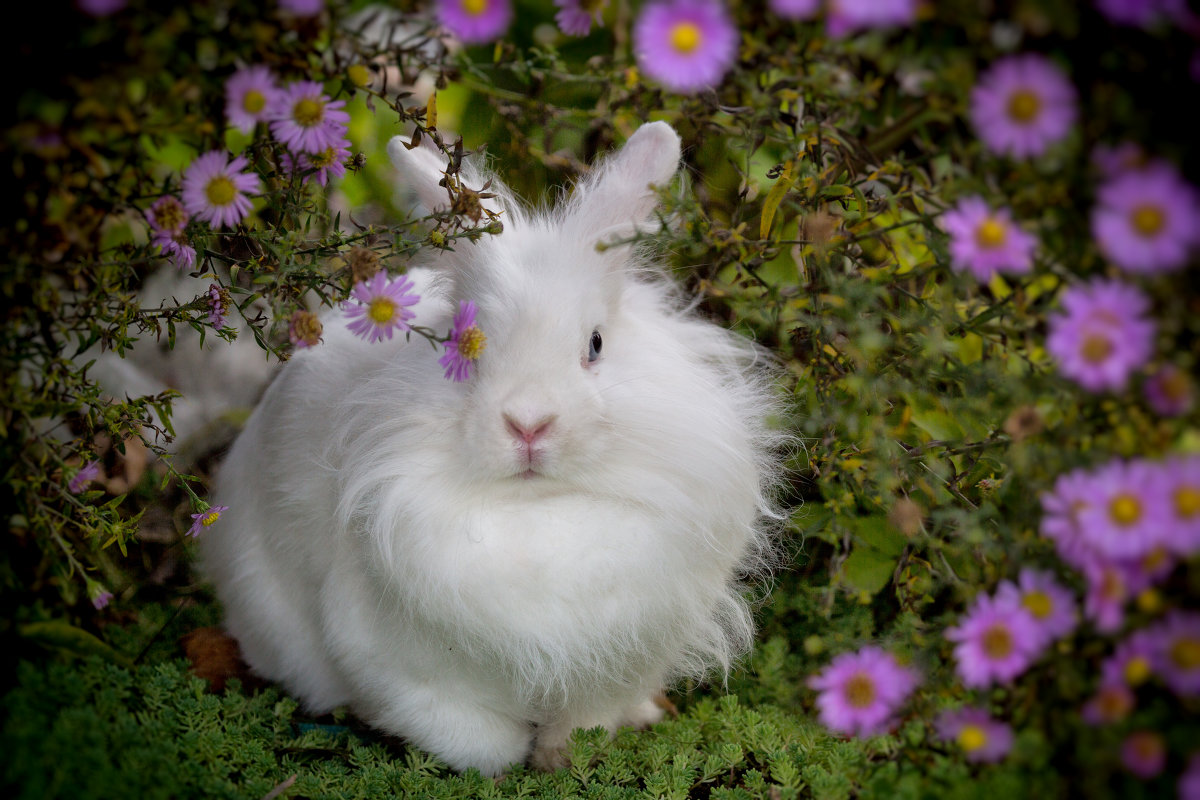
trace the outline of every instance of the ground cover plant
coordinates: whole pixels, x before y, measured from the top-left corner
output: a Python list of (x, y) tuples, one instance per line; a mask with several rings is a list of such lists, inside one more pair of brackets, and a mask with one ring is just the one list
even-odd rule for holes
[[(1195, 404), (1199, 166), (1186, 116), (1199, 95), (1200, 19), (1172, 0), (807, 2), (456, 0), (426, 3), (299, 2), (77, 0), (15, 46), (24, 64), (0, 150), (14, 186), (4, 226), (3, 429), (3, 784), (13, 796), (333, 797), (410, 795), (591, 797), (1200, 796), (1200, 451)], [(757, 648), (727, 679), (672, 691), (679, 715), (644, 733), (578, 732), (567, 769), (543, 774), (520, 767), (501, 780), (461, 774), (342, 715), (312, 719), (275, 688), (234, 681), (218, 691), (190, 673), (181, 637), (219, 621), (220, 610), (188, 567), (190, 550), (224, 511), (206, 502), (207, 483), (247, 408), (231, 405), (193, 425), (233, 385), (227, 355), (240, 353), (258, 382), (299, 347), (321, 347), (320, 310), (347, 315), (364, 338), (425, 336), (450, 380), (467, 380), (487, 337), (465, 313), (453, 330), (407, 330), (405, 269), (425, 249), (467, 247), (504, 229), (453, 167), (481, 148), (520, 194), (534, 198), (568, 185), (646, 120), (668, 120), (684, 139), (685, 181), (663, 190), (665, 230), (653, 243), (707, 314), (752, 336), (779, 360), (794, 444), (778, 568), (759, 588)], [(395, 133), (438, 144), (447, 158), (447, 208), (427, 219), (412, 218), (383, 150)], [(166, 351), (189, 367), (150, 389), (105, 378)], [(147, 294), (164, 273), (172, 291)]]

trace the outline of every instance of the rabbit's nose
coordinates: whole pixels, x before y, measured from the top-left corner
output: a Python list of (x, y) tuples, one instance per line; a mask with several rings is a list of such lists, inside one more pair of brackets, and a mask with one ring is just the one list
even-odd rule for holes
[(521, 420), (506, 412), (503, 416), (508, 430), (514, 437), (528, 445), (532, 445), (535, 441), (548, 432), (556, 419), (556, 415), (550, 414), (531, 420)]

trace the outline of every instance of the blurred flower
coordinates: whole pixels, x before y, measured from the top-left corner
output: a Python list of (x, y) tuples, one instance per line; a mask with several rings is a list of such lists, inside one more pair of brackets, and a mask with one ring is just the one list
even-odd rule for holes
[(279, 0), (279, 5), (281, 9), (293, 15), (300, 17), (309, 17), (319, 15), (324, 8), (325, 4), (325, 0)]
[(556, 22), (561, 30), (568, 35), (579, 36), (585, 36), (590, 32), (593, 21), (598, 25), (602, 25), (602, 11), (607, 4), (608, 0), (553, 0), (559, 10), (556, 14)]
[(385, 338), (390, 340), (396, 330), (411, 330), (407, 320), (414, 319), (415, 313), (408, 308), (420, 300), (420, 296), (410, 292), (414, 285), (408, 277), (403, 275), (394, 280), (389, 280), (387, 273), (380, 270), (368, 281), (357, 283), (350, 293), (358, 301), (357, 305), (344, 305), (348, 320), (347, 329), (373, 343)]
[(971, 687), (985, 687), (995, 682), (1007, 683), (1026, 670), (1039, 653), (1045, 641), (1031, 613), (1012, 596), (996, 597), (980, 594), (956, 626), (947, 629), (945, 635), (948, 640), (957, 644), (954, 649), (958, 673), (964, 685)]
[(990, 280), (995, 272), (1026, 273), (1032, 269), (1036, 238), (1020, 229), (1012, 220), (1010, 211), (1006, 207), (994, 210), (979, 196), (970, 196), (961, 199), (955, 207), (943, 214), (941, 223), (950, 237), (951, 266), (957, 271), (968, 271), (979, 281), (985, 283)]
[(658, 0), (643, 6), (634, 28), (634, 48), (640, 68), (647, 75), (675, 92), (691, 93), (717, 85), (736, 59), (739, 35), (720, 0)]
[(1179, 800), (1200, 800), (1200, 752), (1192, 754), (1183, 773), (1179, 779), (1177, 788)]
[(1186, 0), (1095, 0), (1096, 8), (1114, 24), (1148, 28), (1166, 22), (1180, 22), (1187, 14)]
[(86, 579), (87, 592), (89, 599), (96, 610), (100, 610), (104, 608), (111, 602), (114, 597), (113, 593), (109, 591), (102, 585), (90, 579)]
[(126, 7), (128, 0), (75, 0), (77, 7), (85, 13), (93, 17), (101, 17), (108, 16), (121, 10)]
[(76, 495), (87, 488), (90, 483), (100, 477), (102, 473), (98, 460), (93, 460), (84, 465), (70, 480), (68, 484), (68, 491)]
[(437, 0), (437, 15), (440, 23), (453, 35), (467, 44), (477, 44), (491, 41), (503, 35), (510, 25), (513, 15), (511, 0)]
[(1186, 558), (1200, 552), (1200, 455), (1186, 455), (1170, 458), (1163, 462), (1161, 470), (1165, 488), (1169, 530), (1165, 544), (1173, 553)]
[(1040, 156), (1052, 145), (1064, 139), (1074, 125), (1077, 114), (1076, 92), (1065, 74), (1048, 58), (1035, 54), (1022, 54), (999, 59), (980, 78), (970, 94), (970, 116), (976, 132), (987, 148), (997, 153), (1020, 159)]
[(882, 734), (891, 726), (895, 712), (919, 682), (915, 671), (901, 666), (890, 653), (873, 646), (866, 646), (856, 652), (840, 654), (820, 673), (809, 678), (808, 685), (819, 693), (816, 701), (821, 722), (830, 729), (840, 733), (864, 737)]
[(1013, 410), (1005, 420), (1002, 426), (1003, 431), (1012, 437), (1013, 441), (1018, 442), (1041, 433), (1045, 428), (1045, 423), (1041, 414), (1035, 405), (1023, 405)]
[(1072, 593), (1058, 582), (1052, 573), (1023, 567), (1016, 584), (1008, 581), (1003, 582), (997, 587), (996, 596), (1006, 602), (1014, 601), (1028, 611), (1032, 616), (1041, 641), (1037, 649), (1070, 634), (1076, 627), (1078, 619), (1075, 599)]
[(483, 351), (486, 345), (486, 337), (475, 323), (477, 309), (472, 301), (461, 301), (458, 312), (454, 316), (452, 329), (449, 338), (444, 344), (446, 352), (438, 361), (445, 369), (445, 377), (456, 382), (463, 382), (469, 378), (470, 367)]
[(226, 152), (214, 150), (197, 157), (185, 171), (182, 180), (182, 200), (187, 212), (217, 229), (233, 225), (245, 218), (253, 206), (245, 194), (260, 192), (261, 184), (256, 174), (240, 172), (248, 163), (245, 157), (239, 156), (231, 160)]
[(1132, 372), (1145, 364), (1152, 355), (1156, 324), (1145, 317), (1150, 302), (1137, 287), (1117, 281), (1098, 278), (1087, 283), (1068, 288), (1061, 297), (1062, 313), (1049, 316), (1046, 349), (1057, 361), (1060, 372), (1090, 392), (1119, 391), (1125, 387)]
[(160, 247), (160, 255), (167, 256), (178, 268), (189, 269), (195, 264), (196, 253), (185, 233), (189, 217), (181, 202), (171, 195), (164, 195), (154, 202), (146, 212), (152, 234), (151, 243)]
[(1162, 464), (1144, 459), (1123, 460), (1114, 459), (1093, 470), (1090, 477), (1091, 502), (1077, 511), (1077, 520), (1084, 540), (1101, 556), (1111, 559), (1135, 560), (1147, 556), (1166, 540), (1169, 514)]
[(1174, 417), (1181, 416), (1191, 411), (1195, 404), (1195, 384), (1185, 371), (1172, 364), (1166, 364), (1152, 371), (1143, 385), (1143, 393), (1147, 403), (1155, 412), (1165, 417)]
[(1039, 498), (1043, 512), (1039, 528), (1041, 534), (1055, 543), (1060, 558), (1078, 569), (1082, 569), (1091, 551), (1083, 541), (1078, 522), (1078, 513), (1091, 502), (1091, 476), (1088, 470), (1080, 468), (1058, 475), (1051, 491), (1042, 493)]
[(210, 527), (218, 521), (222, 513), (228, 510), (228, 506), (212, 506), (201, 512), (191, 515), (193, 522), (186, 534), (194, 537), (201, 533), (203, 529)]
[(1011, 749), (1014, 737), (1010, 726), (992, 718), (985, 709), (963, 708), (951, 711), (943, 711), (935, 721), (939, 738), (948, 742), (955, 742), (962, 747), (969, 762), (995, 762), (1001, 760)]
[(303, 174), (303, 183), (307, 184), (310, 179), (315, 177), (320, 186), (325, 186), (329, 177), (341, 177), (345, 175), (345, 165), (351, 154), (350, 148), (351, 144), (348, 140), (343, 139), (334, 146), (315, 153), (301, 153), (295, 156), (288, 152), (282, 153), (283, 167), (292, 174)]
[(785, 19), (800, 20), (814, 19), (820, 11), (822, 0), (768, 0), (767, 4), (770, 11)]
[(345, 100), (332, 101), (323, 92), (322, 84), (314, 81), (298, 81), (290, 84), (278, 93), (271, 111), (270, 131), (274, 137), (295, 153), (318, 153), (338, 146), (346, 133), (350, 116), (344, 109)]
[(250, 133), (259, 121), (265, 122), (269, 120), (272, 107), (279, 90), (274, 77), (267, 66), (256, 65), (240, 69), (230, 76), (225, 85), (225, 114), (229, 123), (244, 133)]
[(1120, 684), (1135, 688), (1146, 682), (1153, 674), (1157, 640), (1153, 632), (1148, 630), (1139, 630), (1129, 635), (1101, 665), (1101, 681), (1103, 685)]
[(1166, 746), (1163, 737), (1154, 731), (1144, 730), (1131, 733), (1124, 741), (1121, 748), (1121, 762), (1133, 774), (1144, 779), (1152, 778), (1160, 774), (1165, 766), (1166, 756)]
[(1119, 267), (1127, 271), (1143, 274), (1176, 270), (1187, 264), (1190, 249), (1197, 243), (1197, 232), (1200, 228), (1200, 209), (1196, 189), (1185, 181), (1173, 166), (1157, 160), (1141, 168), (1124, 171), (1102, 184), (1097, 191), (1097, 204), (1092, 210), (1091, 229), (1102, 253)]
[(1148, 630), (1157, 640), (1155, 671), (1167, 686), (1178, 695), (1191, 697), (1200, 695), (1200, 613), (1174, 610), (1166, 618)]
[(208, 292), (209, 321), (213, 328), (218, 331), (225, 327), (227, 314), (231, 303), (231, 299), (228, 291), (215, 283), (210, 285)]
[(321, 341), (323, 326), (316, 314), (305, 310), (298, 310), (290, 316), (288, 334), (290, 342), (298, 349), (314, 346)]
[(1085, 722), (1093, 726), (1116, 723), (1127, 718), (1134, 708), (1135, 698), (1128, 686), (1123, 683), (1103, 683), (1093, 697), (1087, 701), (1081, 711), (1081, 715)]
[(380, 254), (371, 248), (360, 246), (353, 246), (346, 254), (344, 259), (351, 271), (352, 281), (356, 283), (367, 280), (372, 277), (379, 271), (381, 263)]
[(917, 0), (828, 0), (826, 24), (827, 31), (831, 37), (843, 37), (858, 30), (895, 26), (911, 25), (916, 19), (918, 4)]
[(1146, 163), (1147, 158), (1145, 152), (1140, 145), (1131, 141), (1125, 141), (1115, 145), (1103, 144), (1095, 146), (1091, 154), (1091, 163), (1101, 174), (1106, 179), (1111, 179), (1126, 171), (1143, 167)]

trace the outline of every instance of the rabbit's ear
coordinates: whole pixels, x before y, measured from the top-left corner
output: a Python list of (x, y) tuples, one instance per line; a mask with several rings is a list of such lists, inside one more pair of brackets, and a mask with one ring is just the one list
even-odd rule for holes
[(654, 188), (668, 184), (678, 168), (681, 152), (681, 139), (669, 124), (659, 121), (642, 125), (629, 139), (621, 150), (606, 162), (581, 199), (580, 213), (594, 229), (601, 229), (640, 224), (648, 218), (658, 203), (658, 196)]
[(444, 155), (429, 148), (419, 145), (410, 149), (406, 146), (406, 137), (394, 136), (388, 143), (387, 150), (389, 157), (400, 173), (399, 191), (413, 193), (426, 212), (449, 207), (450, 201), (446, 188), (438, 184), (444, 179), (444, 172), (448, 165)]

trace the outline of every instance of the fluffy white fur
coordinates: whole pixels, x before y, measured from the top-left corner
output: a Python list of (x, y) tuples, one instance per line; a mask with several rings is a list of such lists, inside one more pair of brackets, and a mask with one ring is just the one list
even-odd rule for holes
[[(325, 318), (325, 344), (295, 355), (272, 384), (220, 471), (215, 502), (231, 507), (201, 539), (202, 564), (226, 609), (227, 624), (255, 672), (281, 683), (316, 713), (346, 703), (365, 721), (439, 755), (455, 768), (498, 774), (515, 761), (554, 765), (573, 727), (647, 725), (662, 715), (649, 699), (675, 678), (726, 668), (750, 646), (754, 626), (737, 579), (762, 567), (769, 545), (777, 437), (765, 423), (775, 409), (764, 360), (750, 343), (683, 310), (669, 282), (624, 246), (597, 252), (596, 241), (628, 233), (651, 218), (657, 197), (650, 184), (667, 185), (678, 166), (680, 139), (665, 122), (644, 126), (553, 212), (530, 212), (503, 195), (505, 230), (412, 272), (422, 294), (416, 322), (444, 332), (459, 298), (475, 300), (488, 343), (475, 375), (461, 385), (443, 379), (436, 353), (420, 337), (370, 344), (349, 334), (336, 314)], [(438, 156), (393, 142), (390, 151), (404, 181), (429, 207), (447, 203)], [(532, 429), (549, 424), (529, 448), (510, 426)], [(604, 337), (600, 359), (587, 362), (593, 329)], [(478, 189), (486, 177), (468, 172), (467, 183)]]

